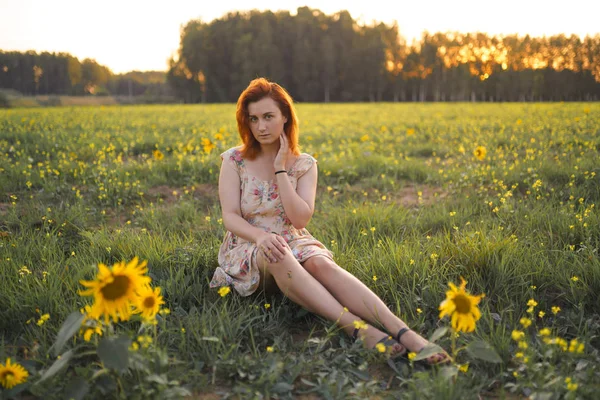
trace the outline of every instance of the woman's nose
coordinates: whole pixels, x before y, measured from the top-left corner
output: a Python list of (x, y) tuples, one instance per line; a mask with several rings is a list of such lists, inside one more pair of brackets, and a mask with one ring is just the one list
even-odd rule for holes
[(260, 119), (259, 119), (258, 123), (258, 127), (259, 131), (264, 131), (266, 128), (266, 124), (264, 120)]

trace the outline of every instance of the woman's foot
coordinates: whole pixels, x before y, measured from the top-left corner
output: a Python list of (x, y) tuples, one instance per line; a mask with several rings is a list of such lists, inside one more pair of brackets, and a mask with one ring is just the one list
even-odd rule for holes
[[(414, 331), (408, 328), (400, 329), (395, 338), (397, 342), (406, 347), (410, 352), (419, 353), (424, 347), (431, 343)], [(445, 352), (441, 352), (433, 355), (424, 360), (430, 365), (433, 365), (448, 362), (449, 358)]]
[(377, 346), (381, 344), (385, 347), (384, 351), (388, 353), (393, 358), (406, 355), (408, 351), (407, 351), (406, 347), (399, 343), (389, 335), (367, 324), (367, 329), (362, 329), (356, 328), (354, 331), (352, 336), (355, 340), (360, 338), (364, 343), (367, 348), (376, 349), (381, 352), (383, 352)]

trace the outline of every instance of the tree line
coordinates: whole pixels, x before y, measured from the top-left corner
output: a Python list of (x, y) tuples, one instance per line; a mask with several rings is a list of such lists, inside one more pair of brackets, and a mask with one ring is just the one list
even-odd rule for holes
[(420, 39), (409, 43), (401, 36), (398, 24), (358, 24), (346, 10), (327, 15), (317, 9), (299, 7), (295, 16), (288, 11), (264, 11), (232, 12), (210, 22), (191, 20), (181, 29), (180, 44), (177, 57), (169, 60), (168, 72), (113, 74), (108, 68), (88, 59), (81, 61), (66, 53), (0, 52), (0, 88), (11, 88), (25, 94), (115, 94), (120, 95), (169, 94), (186, 103), (235, 101), (251, 79), (262, 75), (281, 84), (300, 102), (383, 101), (583, 101), (600, 99), (600, 34), (582, 39), (576, 36), (522, 37), (517, 35), (495, 36), (482, 33), (424, 33)]
[(113, 74), (109, 68), (99, 64), (93, 59), (85, 59), (81, 61), (77, 58), (67, 53), (57, 53), (43, 52), (39, 54), (35, 51), (19, 52), (14, 51), (8, 52), (0, 51), (0, 89), (11, 89), (28, 96), (41, 95), (94, 95), (153, 96), (168, 95), (172, 93), (166, 81), (166, 74), (162, 71), (148, 71), (144, 72), (134, 71), (123, 74)]
[(546, 37), (493, 36), (481, 33), (424, 33), (420, 40), (409, 44), (400, 34), (397, 24), (359, 25), (346, 10), (327, 15), (316, 9), (301, 6), (294, 17), (288, 11), (272, 12), (234, 12), (208, 23), (197, 20), (189, 21), (182, 29), (177, 59), (171, 59), (168, 80), (178, 96), (188, 102), (219, 102), (234, 101), (250, 80), (257, 76), (265, 76), (282, 84), (299, 100), (308, 102), (333, 101), (552, 101), (593, 100), (600, 99), (600, 35), (583, 39), (561, 35)]

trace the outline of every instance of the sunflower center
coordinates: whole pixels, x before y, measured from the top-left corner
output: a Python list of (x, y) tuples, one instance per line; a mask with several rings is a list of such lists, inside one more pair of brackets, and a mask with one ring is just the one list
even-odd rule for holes
[(471, 300), (466, 295), (462, 294), (458, 294), (454, 297), (453, 301), (456, 307), (456, 312), (457, 312), (461, 314), (466, 314), (470, 312), (471, 308)]
[(9, 371), (4, 371), (0, 376), (3, 379), (10, 383), (14, 378), (14, 374), (12, 371), (8, 370)]
[(144, 298), (143, 304), (145, 308), (153, 308), (155, 305), (155, 301), (154, 297), (149, 297), (151, 296)]
[(126, 276), (120, 275), (115, 276), (113, 281), (105, 286), (100, 290), (103, 296), (107, 300), (116, 300), (120, 299), (125, 296), (128, 291), (130, 287), (130, 279)]

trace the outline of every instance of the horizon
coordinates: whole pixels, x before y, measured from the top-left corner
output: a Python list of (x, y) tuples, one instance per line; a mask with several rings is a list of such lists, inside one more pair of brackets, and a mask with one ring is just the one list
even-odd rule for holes
[[(464, 10), (469, 8), (482, 9), (477, 1), (463, 0), (450, 4), (440, 1), (423, 5), (405, 3), (392, 8), (383, 1), (374, 0), (369, 3), (337, 0), (321, 4), (317, 1), (264, 1), (261, 8), (242, 8), (247, 3), (237, 0), (223, 1), (206, 8), (190, 0), (174, 0), (169, 3), (169, 9), (160, 8), (165, 3), (133, 1), (125, 3), (109, 0), (102, 7), (87, 15), (79, 11), (79, 3), (72, 0), (61, 0), (51, 3), (29, 0), (18, 3), (0, 0), (0, 51), (68, 53), (80, 60), (89, 58), (108, 68), (116, 75), (131, 72), (167, 71), (169, 57), (176, 57), (179, 46), (180, 28), (192, 20), (199, 19), (207, 23), (225, 16), (228, 12), (257, 10), (262, 11), (288, 11), (294, 16), (298, 7), (307, 6), (329, 15), (346, 9), (355, 21), (362, 25), (380, 22), (390, 25), (396, 21), (401, 36), (409, 42), (419, 39), (424, 32), (435, 33), (455, 32), (464, 34), (480, 32), (496, 36), (516, 35), (520, 36), (547, 37), (562, 34), (568, 36), (575, 35), (581, 38), (598, 35), (600, 31), (594, 16), (600, 14), (600, 5), (590, 0), (574, 1), (567, 10), (557, 7), (563, 2), (535, 0), (525, 3), (514, 0), (508, 0), (494, 10), (494, 19), (477, 18)], [(426, 12), (431, 13), (425, 18), (412, 18)], [(582, 4), (588, 12), (581, 14)], [(517, 8), (520, 14), (512, 15)], [(142, 36), (145, 41), (135, 41)], [(73, 36), (73, 31), (81, 33)]]

